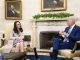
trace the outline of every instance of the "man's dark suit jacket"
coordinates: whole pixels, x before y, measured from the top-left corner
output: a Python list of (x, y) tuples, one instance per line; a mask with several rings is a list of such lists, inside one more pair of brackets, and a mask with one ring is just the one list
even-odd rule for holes
[[(80, 27), (76, 25), (75, 25), (72, 30), (70, 34), (67, 38), (68, 38), (69, 42), (67, 42), (65, 41), (64, 43), (64, 39), (61, 39), (60, 41), (59, 37), (55, 37), (53, 40), (53, 44), (54, 50), (65, 49), (73, 49), (74, 45), (76, 41), (80, 40)], [(65, 30), (66, 33), (68, 33), (69, 27), (66, 27)]]
[[(71, 47), (69, 48), (73, 48), (74, 44), (74, 42), (80, 40), (80, 27), (76, 25), (75, 25), (72, 30), (69, 36), (68, 35), (69, 42), (64, 42), (68, 44), (68, 48)], [(65, 30), (66, 33), (68, 33), (69, 27), (66, 27)], [(65, 49), (65, 46), (64, 47)]]
[[(80, 27), (76, 25), (75, 25), (72, 30), (69, 36), (68, 37), (69, 40), (71, 41), (75, 41), (80, 40)], [(69, 28), (68, 26), (65, 30), (66, 33), (68, 33)]]

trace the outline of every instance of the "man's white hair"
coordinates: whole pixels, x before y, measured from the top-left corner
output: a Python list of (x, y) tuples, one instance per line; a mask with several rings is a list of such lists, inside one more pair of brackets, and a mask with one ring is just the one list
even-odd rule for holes
[(74, 22), (78, 20), (79, 19), (75, 17), (71, 17), (66, 20), (73, 20)]

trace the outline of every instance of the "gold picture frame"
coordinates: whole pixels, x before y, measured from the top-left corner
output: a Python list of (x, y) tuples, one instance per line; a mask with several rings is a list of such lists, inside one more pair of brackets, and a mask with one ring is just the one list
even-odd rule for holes
[(67, 0), (41, 0), (41, 11), (60, 11), (68, 9), (67, 8)]
[(5, 19), (10, 20), (21, 20), (22, 18), (22, 2), (20, 1), (5, 1)]

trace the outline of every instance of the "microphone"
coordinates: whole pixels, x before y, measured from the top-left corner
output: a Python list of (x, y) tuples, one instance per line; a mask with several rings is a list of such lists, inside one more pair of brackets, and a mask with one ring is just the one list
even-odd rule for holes
[(37, 60), (39, 60), (39, 57), (37, 53), (36, 48), (34, 48), (35, 58)]

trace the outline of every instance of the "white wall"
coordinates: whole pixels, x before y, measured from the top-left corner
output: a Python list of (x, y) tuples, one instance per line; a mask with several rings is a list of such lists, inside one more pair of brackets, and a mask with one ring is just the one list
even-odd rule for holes
[[(41, 0), (22, 0), (22, 20), (20, 20), (23, 26), (23, 27), (27, 34), (31, 34), (32, 30), (32, 24), (30, 22), (32, 18), (33, 15), (41, 13), (48, 13), (46, 12), (41, 12)], [(9, 25), (14, 23), (15, 20), (5, 20), (5, 0), (0, 0), (0, 30), (3, 30), (6, 31), (4, 30), (5, 28), (6, 23), (9, 27)], [(80, 17), (80, 0), (67, 0), (67, 8), (66, 12), (74, 13), (76, 17)], [(53, 12), (48, 12), (51, 13), (55, 13)], [(59, 11), (57, 12), (61, 12), (63, 11)], [(64, 12), (65, 12), (65, 11), (64, 10)]]

